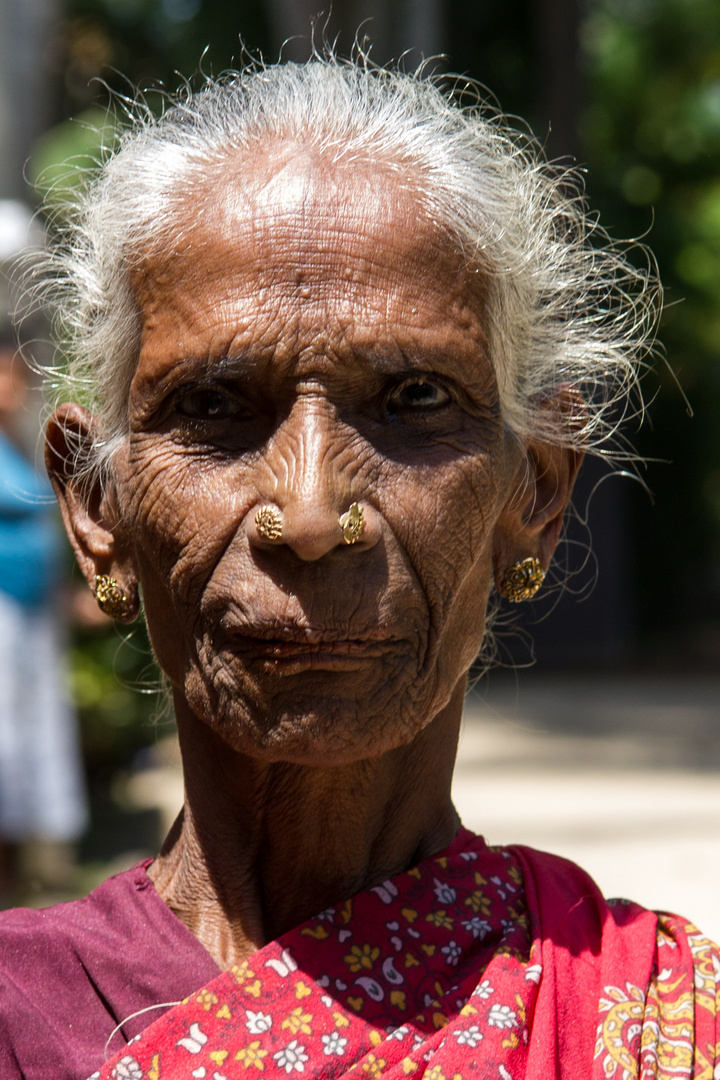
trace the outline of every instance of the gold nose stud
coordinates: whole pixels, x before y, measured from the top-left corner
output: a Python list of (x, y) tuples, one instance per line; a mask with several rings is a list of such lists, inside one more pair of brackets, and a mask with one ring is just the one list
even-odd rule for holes
[(259, 535), (265, 539), (273, 541), (278, 540), (282, 537), (283, 525), (282, 515), (276, 508), (267, 505), (260, 508), (255, 515), (255, 524)]
[(339, 524), (346, 544), (351, 545), (357, 542), (360, 538), (364, 529), (364, 518), (363, 511), (357, 502), (353, 502), (345, 514), (344, 512), (339, 518)]

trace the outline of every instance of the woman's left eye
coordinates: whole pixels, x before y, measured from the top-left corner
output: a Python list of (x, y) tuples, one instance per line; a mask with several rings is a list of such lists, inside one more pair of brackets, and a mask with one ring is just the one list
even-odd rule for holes
[(185, 392), (177, 399), (176, 411), (189, 418), (203, 420), (212, 420), (223, 419), (235, 415), (240, 412), (242, 407), (234, 396), (220, 390), (207, 388), (209, 389), (197, 389)]
[(406, 380), (392, 391), (388, 398), (388, 407), (390, 412), (417, 411), (430, 411), (439, 409), (445, 405), (451, 400), (451, 396), (445, 388), (424, 378), (419, 377)]

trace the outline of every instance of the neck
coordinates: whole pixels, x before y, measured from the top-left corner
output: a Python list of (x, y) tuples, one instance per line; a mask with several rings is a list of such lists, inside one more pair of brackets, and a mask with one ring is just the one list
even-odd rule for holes
[(232, 751), (215, 733), (193, 715), (182, 700), (175, 702), (185, 774), (186, 803), (159, 856), (149, 871), (161, 896), (208, 950), (221, 968), (231, 967), (273, 939), (322, 910), (407, 869), (449, 845), (460, 824), (449, 795), (466, 685), (462, 679), (448, 704), (411, 743), (381, 756), (332, 767), (314, 767), (283, 762), (266, 763)]

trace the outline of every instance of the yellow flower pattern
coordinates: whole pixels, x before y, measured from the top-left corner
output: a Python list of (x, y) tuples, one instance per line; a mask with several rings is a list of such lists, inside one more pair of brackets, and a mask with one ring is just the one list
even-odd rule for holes
[(345, 962), (349, 967), (351, 972), (357, 972), (363, 969), (371, 970), (380, 955), (380, 948), (369, 944), (365, 944), (361, 946), (353, 945), (349, 954), (345, 956)]
[(253, 1066), (260, 1071), (264, 1071), (264, 1060), (268, 1055), (268, 1051), (261, 1049), (260, 1040), (255, 1040), (242, 1048), (235, 1054), (235, 1059), (239, 1061), (247, 1069)]
[(311, 1014), (304, 1012), (301, 1005), (293, 1010), (282, 1022), (282, 1029), (288, 1030), (293, 1034), (303, 1033), (309, 1035), (312, 1031), (310, 1024), (313, 1018)]

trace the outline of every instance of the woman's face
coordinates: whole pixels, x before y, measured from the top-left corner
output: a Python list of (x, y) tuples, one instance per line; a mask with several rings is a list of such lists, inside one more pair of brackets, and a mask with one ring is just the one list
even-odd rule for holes
[[(280, 148), (241, 173), (229, 169), (179, 213), (173, 249), (147, 256), (133, 281), (142, 319), (142, 346), (129, 400), (130, 436), (114, 462), (122, 530), (141, 583), (149, 628), (159, 662), (190, 709), (235, 748), (265, 759), (324, 764), (379, 754), (408, 741), (446, 704), (481, 645), (497, 521), (512, 496), (521, 453), (502, 424), (493, 369), (486, 350), (481, 279), (471, 275), (415, 199), (395, 178), (348, 165), (340, 167)], [(365, 529), (358, 543), (346, 545), (337, 519), (355, 501), (363, 508)], [(254, 515), (269, 503), (283, 514), (283, 538), (270, 542), (258, 533)]]

